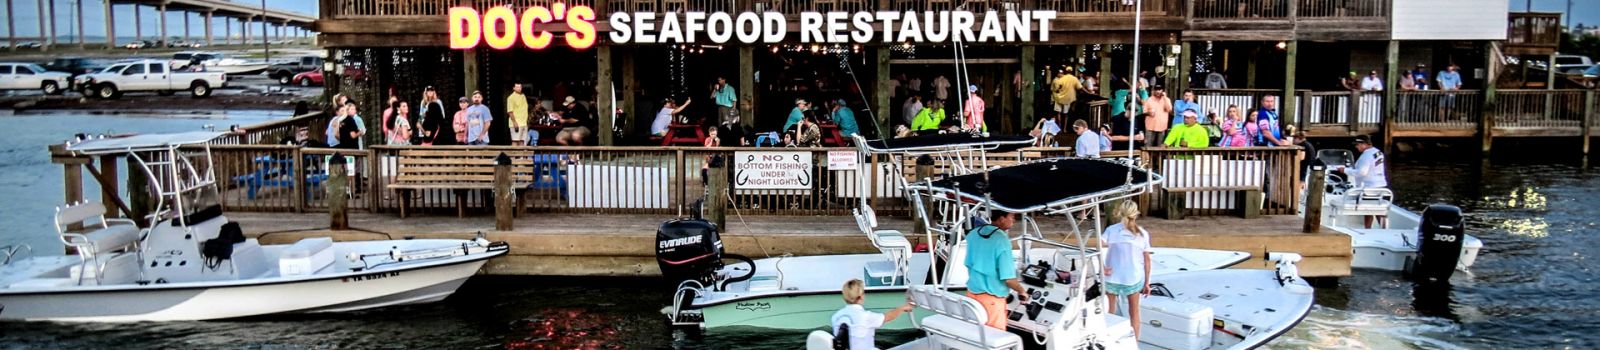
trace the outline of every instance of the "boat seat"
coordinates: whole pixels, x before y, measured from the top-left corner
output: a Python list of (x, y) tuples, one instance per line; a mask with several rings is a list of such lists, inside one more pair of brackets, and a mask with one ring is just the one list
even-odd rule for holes
[(932, 311), (936, 314), (923, 319), (921, 328), (930, 334), (930, 340), (940, 349), (958, 349), (979, 350), (1002, 349), (1022, 349), (1021, 337), (1003, 330), (992, 328), (983, 324), (987, 319), (987, 313), (977, 301), (965, 296), (952, 293), (931, 285), (919, 285), (912, 287), (909, 291), (911, 302), (914, 306)]
[[(923, 319), (922, 324), (940, 349), (971, 349), (975, 350), (1002, 349), (1022, 349), (1022, 339), (1018, 335), (990, 327), (961, 320), (943, 315), (934, 315)], [(1124, 328), (1128, 323), (1124, 321)]]
[(833, 350), (834, 336), (829, 332), (821, 330), (815, 330), (808, 334), (805, 350)]
[(877, 224), (874, 210), (869, 205), (862, 205), (860, 208), (853, 210), (857, 223), (862, 232), (867, 233), (872, 243), (886, 258), (900, 266), (908, 266), (913, 246), (904, 234), (896, 230), (876, 230)]
[(1363, 216), (1387, 216), (1394, 196), (1391, 190), (1380, 188), (1364, 188), (1362, 189), (1353, 189), (1345, 192), (1338, 202), (1336, 208), (1340, 215)]
[[(56, 208), (55, 222), (59, 237), (65, 245), (75, 248), (82, 255), (91, 256), (132, 246), (139, 241), (140, 230), (131, 220), (121, 219), (105, 219), (105, 208), (98, 202), (81, 202)], [(68, 225), (81, 224), (90, 230), (84, 233), (68, 232)]]
[(107, 250), (130, 245), (139, 240), (139, 228), (133, 225), (115, 225), (92, 231), (84, 235), (88, 238), (89, 243), (96, 247)]

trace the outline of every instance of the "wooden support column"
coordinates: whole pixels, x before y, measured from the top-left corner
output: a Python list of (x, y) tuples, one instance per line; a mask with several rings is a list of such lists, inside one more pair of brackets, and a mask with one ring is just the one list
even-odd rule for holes
[(612, 100), (614, 96), (614, 83), (612, 77), (613, 70), (611, 46), (596, 46), (597, 78), (596, 86), (597, 92), (595, 114), (599, 119), (599, 130), (594, 130), (598, 137), (598, 141), (601, 146), (610, 146), (614, 144), (614, 120), (615, 106)]
[[(97, 181), (101, 189), (101, 203), (117, 203), (121, 205), (122, 199), (116, 194), (120, 193), (117, 181), (119, 169), (119, 156), (113, 155), (102, 155), (99, 159), (99, 164), (97, 177)], [(116, 215), (108, 212), (108, 217), (115, 217)]]
[(464, 94), (468, 94), (479, 89), (479, 51), (475, 49), (462, 50), (463, 90)]
[[(754, 47), (747, 45), (738, 47), (738, 61), (739, 67), (738, 76), (737, 101), (736, 108), (740, 116), (740, 123), (747, 127), (755, 127), (756, 92), (757, 86), (755, 81), (754, 56)], [(716, 101), (707, 101), (714, 103)]]
[(206, 11), (204, 14), (203, 21), (204, 29), (203, 33), (205, 38), (205, 45), (209, 47), (213, 45), (213, 19), (214, 11)]
[(1034, 89), (1037, 69), (1035, 68), (1036, 46), (1027, 45), (1021, 47), (1021, 56), (1019, 62), (1022, 81), (1022, 86), (1018, 88), (1021, 92), (1019, 113), (1021, 122), (1021, 129), (1025, 133), (1032, 128), (1036, 121), (1034, 108), (1035, 102), (1035, 96)]
[(1256, 60), (1259, 58), (1260, 48), (1258, 47), (1251, 50), (1249, 59), (1247, 59), (1245, 85), (1245, 89), (1255, 89), (1256, 85), (1256, 75), (1257, 69)]
[[(1280, 115), (1285, 118), (1287, 123), (1293, 125), (1298, 125), (1301, 118), (1297, 112), (1297, 104), (1294, 100), (1296, 85), (1296, 62), (1298, 41), (1294, 40), (1287, 41), (1286, 52), (1286, 63), (1283, 93), (1279, 103)], [(1351, 111), (1353, 116), (1354, 111)]]
[(706, 214), (705, 219), (715, 223), (726, 234), (726, 214), (729, 180), (726, 167), (729, 160), (727, 155), (712, 157), (707, 163), (707, 196), (705, 200), (703, 209)]
[[(1545, 87), (1547, 91), (1551, 91), (1555, 90), (1555, 85), (1556, 67), (1555, 63), (1556, 53), (1549, 54), (1547, 62), (1547, 74)], [(1544, 120), (1554, 120), (1556, 106), (1554, 93), (1549, 93), (1545, 95), (1544, 101), (1543, 116)]]
[(148, 226), (144, 224), (146, 216), (150, 214), (152, 205), (149, 191), (150, 185), (148, 181), (148, 175), (142, 167), (134, 160), (130, 157), (129, 162), (129, 169), (126, 181), (126, 186), (128, 193), (128, 201), (130, 208), (131, 218), (142, 227)]
[[(15, 21), (10, 14), (15, 14), (13, 0), (5, 0), (5, 9), (8, 19), (6, 24), (7, 28), (7, 42), (9, 50), (14, 51), (16, 50), (15, 28)], [(105, 6), (109, 8), (109, 2), (106, 2)], [(110, 26), (108, 26), (109, 31)]]
[[(1483, 93), (1483, 102), (1479, 118), (1479, 133), (1482, 153), (1486, 157), (1490, 154), (1492, 147), (1492, 139), (1496, 115), (1494, 108), (1496, 101), (1498, 74), (1498, 60), (1496, 56), (1499, 50), (1499, 43), (1490, 40), (1486, 52), (1486, 67), (1488, 67)], [(1527, 61), (1523, 60), (1525, 68)]]
[[(1074, 48), (1072, 60), (1070, 60), (1072, 66), (1077, 67), (1081, 67), (1086, 63), (1085, 51), (1086, 45), (1073, 45)], [(1070, 74), (1077, 72), (1068, 72)]]
[[(1111, 87), (1115, 84), (1112, 83), (1113, 75), (1111, 71), (1112, 67), (1110, 45), (1101, 45), (1097, 53), (1099, 60), (1099, 68), (1098, 77), (1099, 83), (1098, 87), (1100, 96), (1108, 98), (1112, 97), (1114, 92)], [(1057, 122), (1060, 123), (1068, 122), (1064, 119)]]
[(637, 131), (642, 124), (654, 121), (648, 113), (639, 113), (637, 94), (640, 87), (636, 67), (638, 61), (635, 57), (639, 51), (634, 48), (620, 48), (626, 51), (621, 56), (622, 81), (621, 98), (625, 114), (631, 118), (628, 124), (633, 131)]
[(876, 117), (875, 124), (875, 133), (881, 137), (886, 138), (891, 134), (887, 127), (893, 123), (892, 117), (894, 108), (891, 104), (890, 99), (893, 89), (890, 84), (892, 78), (890, 60), (892, 49), (888, 46), (880, 46), (872, 49), (874, 56), (875, 73), (876, 79), (871, 96), (872, 100), (872, 106), (879, 112), (872, 114)]
[(1385, 153), (1393, 153), (1393, 139), (1394, 129), (1400, 116), (1397, 115), (1398, 97), (1397, 91), (1399, 87), (1398, 81), (1400, 73), (1399, 57), (1400, 41), (1390, 40), (1387, 45), (1384, 84), (1383, 112), (1380, 117), (1382, 121), (1382, 148)]
[(70, 158), (60, 163), (63, 165), (64, 197), (65, 203), (75, 203), (83, 201), (84, 197), (83, 193), (82, 166), (90, 160), (87, 158)]
[[(1192, 84), (1190, 80), (1193, 70), (1193, 57), (1192, 46), (1190, 42), (1185, 41), (1180, 44), (1180, 53), (1176, 83), (1172, 86), (1168, 87), (1169, 92), (1181, 99), (1184, 92), (1188, 90)], [(1222, 117), (1227, 118), (1224, 114)]]

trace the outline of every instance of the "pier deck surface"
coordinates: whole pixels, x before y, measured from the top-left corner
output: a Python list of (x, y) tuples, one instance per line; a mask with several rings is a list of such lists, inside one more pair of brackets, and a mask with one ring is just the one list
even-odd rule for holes
[[(469, 238), (483, 231), (490, 240), (504, 240), (512, 245), (512, 254), (488, 263), (487, 274), (538, 275), (637, 276), (658, 274), (653, 257), (655, 227), (670, 217), (650, 215), (551, 214), (540, 213), (524, 214), (516, 219), (514, 231), (495, 231), (492, 216), (459, 218), (452, 216), (424, 216), (401, 219), (392, 214), (351, 213), (349, 231), (329, 231), (326, 213), (229, 213), (229, 218), (240, 223), (247, 236), (258, 238), (265, 244), (289, 244), (303, 237), (332, 236), (339, 240), (357, 240), (414, 238)], [(1300, 264), (1303, 277), (1336, 277), (1350, 275), (1350, 243), (1347, 236), (1335, 233), (1304, 234), (1299, 231), (1302, 221), (1295, 216), (1265, 216), (1249, 220), (1233, 217), (1190, 217), (1180, 222), (1149, 218), (1140, 221), (1152, 232), (1155, 246), (1232, 250), (1252, 253), (1253, 259), (1237, 266), (1243, 268), (1268, 268), (1271, 264), (1259, 259), (1265, 251), (1297, 252), (1307, 258)], [(851, 216), (744, 216), (729, 216), (722, 236), (728, 252), (757, 258), (784, 254), (803, 255), (870, 253), (878, 252), (860, 232)], [(1071, 229), (1067, 221), (1057, 216), (1037, 220), (1048, 239), (1064, 240)], [(880, 228), (910, 232), (913, 222), (908, 218), (880, 217)], [(907, 234), (915, 242), (923, 241), (922, 234)], [(1092, 230), (1092, 223), (1083, 223), (1083, 230)]]

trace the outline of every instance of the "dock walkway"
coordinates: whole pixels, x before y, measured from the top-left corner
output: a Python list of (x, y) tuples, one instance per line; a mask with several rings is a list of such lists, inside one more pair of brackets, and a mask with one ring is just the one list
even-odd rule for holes
[[(495, 231), (493, 217), (424, 216), (401, 219), (392, 214), (350, 214), (351, 230), (329, 231), (327, 213), (229, 213), (229, 218), (240, 223), (248, 237), (259, 238), (263, 244), (289, 244), (303, 237), (332, 236), (339, 240), (363, 240), (399, 238), (469, 238), (483, 231), (490, 240), (504, 240), (512, 245), (511, 255), (489, 262), (484, 273), (508, 275), (604, 276), (646, 276), (659, 274), (654, 261), (654, 233), (658, 224), (672, 216), (611, 214), (528, 214), (516, 219), (514, 231)], [(1280, 215), (1248, 220), (1234, 217), (1192, 217), (1179, 222), (1151, 218), (1141, 221), (1152, 233), (1155, 246), (1234, 250), (1252, 253), (1253, 259), (1238, 266), (1242, 268), (1267, 268), (1271, 265), (1259, 259), (1264, 251), (1296, 252), (1306, 257), (1300, 272), (1307, 277), (1348, 277), (1351, 248), (1347, 236), (1329, 232), (1314, 234), (1298, 233), (1302, 221), (1297, 217)], [(850, 216), (729, 216), (722, 238), (728, 252), (757, 258), (790, 254), (799, 256), (833, 254), (872, 253), (877, 251), (861, 234)], [(1049, 217), (1038, 220), (1048, 239), (1064, 239), (1070, 228), (1063, 218)], [(913, 224), (908, 218), (882, 217), (879, 226), (909, 232)], [(917, 244), (923, 240), (921, 235), (907, 235)]]

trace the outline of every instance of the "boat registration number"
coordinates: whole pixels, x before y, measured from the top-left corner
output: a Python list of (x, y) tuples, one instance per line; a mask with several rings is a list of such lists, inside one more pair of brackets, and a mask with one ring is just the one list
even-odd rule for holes
[(342, 278), (340, 281), (345, 283), (367, 281), (399, 276), (400, 272), (384, 272), (380, 273), (376, 273)]

